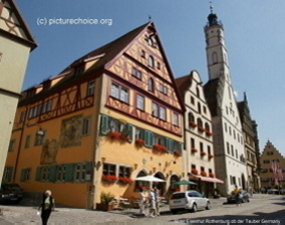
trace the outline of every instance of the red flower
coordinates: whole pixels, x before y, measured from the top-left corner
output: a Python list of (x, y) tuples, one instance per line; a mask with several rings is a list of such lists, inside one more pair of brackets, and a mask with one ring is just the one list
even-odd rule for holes
[(198, 129), (200, 132), (204, 132), (205, 130), (203, 127), (199, 126), (198, 125)]
[(121, 133), (119, 132), (113, 131), (109, 131), (109, 134), (110, 138), (117, 139), (121, 138)]
[(203, 176), (207, 176), (207, 173), (205, 171), (201, 171), (201, 175)]
[(194, 173), (192, 174), (198, 175), (198, 170), (194, 168), (192, 168), (191, 173)]
[(135, 144), (139, 146), (144, 146), (145, 144), (145, 140), (141, 139), (135, 139)]
[(210, 136), (214, 134), (208, 130), (205, 130), (206, 135)]
[(209, 175), (212, 179), (213, 178), (215, 177), (214, 173), (209, 173)]
[(180, 191), (180, 188), (170, 187), (169, 186), (169, 190), (172, 191)]
[(215, 156), (213, 154), (209, 154), (208, 156), (209, 158), (213, 158)]
[(114, 175), (104, 175), (103, 173), (102, 178), (102, 180), (110, 183), (113, 183), (117, 181), (117, 177)]
[(197, 152), (198, 150), (195, 148), (191, 148), (192, 153), (193, 152)]
[(157, 144), (153, 144), (153, 149), (158, 150), (156, 151), (160, 151), (166, 153), (167, 152), (167, 148), (164, 146)]
[(181, 151), (179, 150), (175, 150), (173, 151), (174, 155), (179, 156), (181, 156)]
[(128, 177), (119, 177), (119, 181), (123, 183), (127, 184), (132, 182), (132, 179)]
[(189, 121), (189, 125), (193, 127), (196, 127), (197, 125), (195, 122), (191, 121)]
[(202, 150), (200, 154), (203, 156), (207, 154), (207, 153), (203, 151)]

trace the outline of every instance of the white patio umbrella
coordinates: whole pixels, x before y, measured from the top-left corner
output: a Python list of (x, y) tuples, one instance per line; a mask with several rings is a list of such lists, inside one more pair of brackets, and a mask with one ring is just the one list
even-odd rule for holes
[(152, 189), (152, 183), (155, 182), (165, 182), (165, 181), (159, 178), (155, 177), (151, 175), (146, 175), (148, 176), (138, 177), (134, 179), (137, 181), (145, 181), (150, 182), (150, 186)]

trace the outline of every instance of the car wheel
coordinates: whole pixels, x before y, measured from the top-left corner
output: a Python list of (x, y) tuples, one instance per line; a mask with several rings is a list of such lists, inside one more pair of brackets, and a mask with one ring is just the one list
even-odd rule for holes
[(211, 205), (209, 201), (208, 203), (207, 201), (206, 210), (210, 210), (211, 209)]
[(171, 209), (171, 211), (173, 214), (177, 214), (178, 210), (176, 209)]
[(194, 203), (192, 208), (192, 212), (197, 212), (197, 207), (196, 203)]

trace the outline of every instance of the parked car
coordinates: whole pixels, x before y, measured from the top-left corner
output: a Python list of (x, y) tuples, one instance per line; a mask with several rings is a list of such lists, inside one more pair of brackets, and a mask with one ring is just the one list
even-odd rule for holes
[(180, 210), (186, 209), (195, 212), (199, 209), (205, 209), (209, 210), (211, 208), (211, 204), (209, 199), (208, 199), (200, 193), (194, 190), (188, 190), (190, 191), (182, 192), (174, 192), (171, 197), (169, 201), (169, 205), (171, 212), (175, 214), (176, 213)]
[(18, 184), (14, 183), (5, 183), (1, 185), (0, 192), (0, 202), (3, 203), (8, 203), (12, 202), (19, 203), (23, 198), (23, 191), (21, 187)]
[[(241, 191), (240, 195), (240, 199), (241, 203), (249, 202), (250, 200), (249, 193), (245, 191)], [(229, 203), (236, 203), (236, 198), (234, 194), (232, 192), (230, 196), (228, 196), (227, 201)]]

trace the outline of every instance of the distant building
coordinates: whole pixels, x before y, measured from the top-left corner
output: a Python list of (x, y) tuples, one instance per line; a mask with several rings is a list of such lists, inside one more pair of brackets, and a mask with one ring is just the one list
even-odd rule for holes
[(211, 112), (213, 128), (214, 140), (215, 170), (220, 179), (224, 181), (224, 184), (218, 185), (222, 194), (227, 195), (233, 190), (236, 184), (243, 189), (247, 189), (247, 174), (245, 154), (242, 127), (231, 79), (227, 53), (223, 32), (223, 26), (215, 14), (211, 13), (208, 17), (208, 23), (205, 27), (206, 47), (209, 81), (204, 86), (205, 97)]
[(25, 91), (18, 108), (11, 140), (15, 140), (15, 147), (10, 150), (6, 163), (6, 168), (14, 172), (6, 176), (19, 183), (28, 194), (35, 197), (40, 195), (46, 188), (51, 189), (58, 203), (71, 206), (93, 208), (100, 202), (100, 195), (104, 192), (110, 192), (118, 198), (122, 197), (127, 198), (132, 202), (139, 198), (139, 191), (143, 188), (149, 189), (152, 182), (135, 180), (150, 174), (164, 182), (155, 183), (162, 195), (167, 196), (172, 192), (173, 183), (184, 177), (182, 159), (185, 153), (183, 143), (183, 122), (184, 106), (177, 90), (173, 76), (154, 24), (150, 22), (133, 30), (119, 38), (95, 50), (76, 60), (58, 75), (45, 81), (38, 85)]
[(184, 144), (186, 153), (184, 157), (185, 173), (188, 174), (188, 178), (199, 185), (191, 188), (198, 188), (200, 192), (208, 196), (214, 195), (215, 183), (222, 183), (224, 182), (216, 178), (214, 159), (215, 159), (213, 144), (213, 131), (211, 115), (206, 101), (204, 95), (202, 83), (200, 76), (197, 71), (192, 71), (189, 75), (182, 77), (176, 79), (176, 83), (185, 104), (184, 127)]
[[(0, 0), (0, 110), (1, 114), (0, 123), (0, 128), (1, 132), (0, 139), (0, 180), (2, 180), (3, 172), (8, 149), (10, 151), (14, 150), (18, 140), (12, 139), (10, 140), (11, 133), (13, 126), (15, 113), (19, 99), (21, 95), (20, 93), (29, 56), (29, 54), (36, 46), (35, 41), (32, 36), (13, 0)], [(12, 172), (12, 168), (6, 168), (4, 176)]]
[[(260, 177), (261, 181), (261, 185), (262, 191), (263, 191), (267, 190), (271, 188), (275, 188), (278, 186), (282, 186), (280, 187), (284, 188), (285, 182), (285, 158), (281, 154), (270, 141), (267, 141), (267, 142), (260, 157), (261, 169)], [(277, 180), (276, 182), (272, 167), (273, 163), (277, 163), (277, 169), (281, 172), (276, 174), (277, 176)]]
[(242, 126), (244, 141), (246, 157), (247, 168), (248, 180), (248, 188), (252, 188), (252, 189), (257, 191), (260, 190), (260, 179), (259, 175), (260, 171), (260, 158), (259, 143), (257, 129), (257, 125), (255, 121), (251, 119), (251, 117), (247, 99), (246, 94), (244, 94), (244, 100), (240, 102), (238, 102), (238, 107)]

